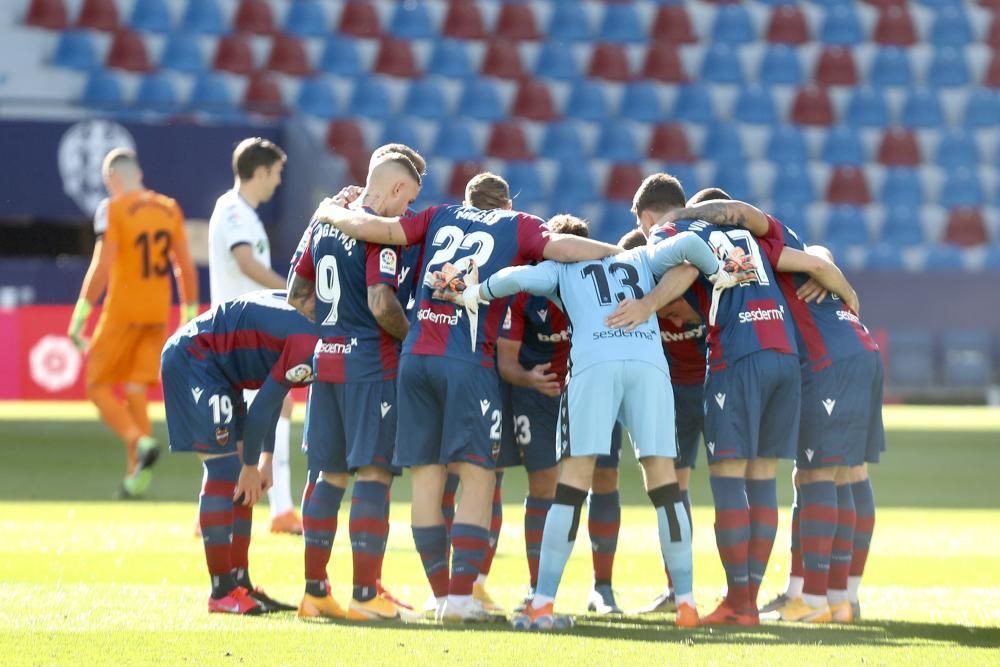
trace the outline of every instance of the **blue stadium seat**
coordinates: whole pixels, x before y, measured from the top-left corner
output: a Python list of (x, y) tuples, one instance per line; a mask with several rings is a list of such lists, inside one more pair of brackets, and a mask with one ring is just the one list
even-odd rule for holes
[(870, 84), (882, 87), (907, 87), (913, 85), (913, 77), (911, 61), (907, 50), (894, 46), (884, 46), (877, 49), (868, 73), (868, 80)]
[(982, 185), (975, 171), (969, 168), (961, 168), (947, 171), (942, 189), (939, 198), (939, 204), (946, 208), (979, 206), (985, 203), (985, 199)]
[(60, 33), (53, 58), (53, 63), (59, 66), (80, 70), (90, 70), (100, 67), (96, 47), (90, 34), (86, 31), (65, 31)]
[(401, 143), (417, 149), (419, 151), (423, 151), (423, 143), (411, 117), (409, 115), (393, 117), (384, 122), (379, 142), (379, 146), (391, 143)]
[(384, 120), (393, 115), (392, 104), (388, 89), (379, 77), (369, 76), (363, 76), (354, 80), (354, 89), (349, 102), (347, 110), (349, 115), (358, 116), (375, 120)]
[(742, 3), (719, 5), (711, 30), (711, 39), (717, 43), (742, 44), (755, 41), (757, 37), (749, 10)]
[(808, 148), (803, 131), (796, 125), (778, 125), (773, 128), (766, 150), (766, 156), (769, 161), (777, 163), (794, 161), (803, 163), (808, 160)]
[(135, 106), (142, 109), (147, 109), (171, 113), (176, 112), (180, 106), (173, 80), (168, 75), (161, 73), (152, 73), (144, 76), (141, 80), (135, 98)]
[(339, 107), (337, 100), (330, 82), (321, 75), (303, 79), (296, 100), (296, 106), (302, 113), (321, 118), (329, 119), (338, 115)]
[(926, 89), (911, 89), (904, 103), (901, 120), (903, 126), (910, 128), (931, 128), (938, 127), (944, 124), (944, 116), (942, 108), (937, 92)]
[(979, 151), (977, 145), (976, 138), (969, 132), (959, 128), (941, 130), (935, 152), (935, 163), (942, 167), (953, 169), (961, 167), (974, 167), (979, 161)]
[(494, 81), (488, 78), (481, 77), (467, 80), (458, 103), (457, 114), (477, 120), (494, 122), (507, 118), (508, 114), (501, 101), (500, 94)]
[(180, 25), (184, 30), (207, 34), (222, 35), (230, 30), (224, 17), (220, 5), (214, 0), (189, 0)]
[(988, 247), (984, 259), (983, 269), (989, 271), (1000, 271), (1000, 244), (995, 244)]
[(540, 157), (564, 161), (582, 160), (587, 157), (583, 139), (578, 124), (573, 121), (565, 120), (546, 125), (542, 137), (539, 152)]
[(931, 334), (922, 330), (901, 330), (890, 332), (888, 347), (888, 373), (887, 384), (894, 386), (915, 387), (932, 386), (935, 382), (935, 350)]
[(663, 171), (676, 177), (681, 183), (684, 189), (685, 193), (690, 195), (700, 190), (703, 186), (694, 165), (685, 163), (665, 163), (663, 166)]
[(427, 67), (427, 74), (438, 75), (453, 78), (464, 78), (476, 75), (470, 64), (469, 56), (463, 41), (454, 39), (439, 39), (434, 41), (434, 46)]
[(810, 204), (816, 198), (815, 187), (813, 183), (807, 166), (799, 163), (786, 163), (777, 165), (775, 177), (771, 187), (770, 198), (775, 202), (800, 205), (804, 206)]
[(605, 5), (605, 10), (598, 33), (600, 41), (607, 42), (641, 43), (647, 41), (647, 34), (639, 14), (631, 4), (622, 3), (618, 4), (609, 3)]
[(175, 70), (180, 72), (195, 73), (206, 70), (206, 63), (198, 35), (193, 33), (173, 33), (168, 37), (161, 56), (160, 64), (162, 68)]
[(742, 123), (771, 126), (776, 124), (780, 119), (770, 90), (761, 86), (752, 85), (741, 89), (734, 106), (734, 118)]
[(199, 74), (195, 80), (188, 102), (189, 107), (197, 111), (202, 111), (212, 114), (226, 114), (234, 111), (236, 106), (232, 93), (224, 76), (212, 71), (207, 71)]
[(995, 127), (1000, 114), (1000, 94), (993, 89), (982, 87), (975, 87), (970, 90), (964, 108), (962, 121), (964, 126), (974, 128)]
[(661, 122), (665, 117), (662, 101), (657, 90), (657, 85), (649, 81), (634, 81), (625, 85), (624, 91), (618, 114), (620, 117), (647, 123), (654, 123)]
[(886, 171), (880, 195), (882, 202), (887, 205), (903, 205), (918, 206), (924, 202), (924, 190), (918, 169), (893, 168)]
[(864, 245), (869, 243), (867, 217), (864, 208), (852, 206), (834, 206), (829, 209), (826, 219), (825, 234), (825, 240), (844, 245)]
[(942, 47), (934, 51), (927, 75), (927, 81), (929, 85), (937, 87), (954, 87), (967, 85), (972, 78), (962, 49), (954, 47)]
[(905, 267), (899, 245), (880, 243), (869, 246), (869, 250), (866, 257), (865, 266), (866, 270), (881, 271), (902, 271)]
[(570, 81), (574, 81), (582, 77), (582, 73), (573, 53), (572, 46), (564, 42), (546, 41), (540, 46), (534, 69), (535, 75), (540, 78)]
[(435, 156), (460, 161), (472, 161), (481, 157), (481, 151), (477, 148), (473, 128), (470, 122), (458, 117), (453, 117), (441, 121), (433, 146), (432, 152)]
[(953, 386), (978, 387), (990, 385), (993, 379), (993, 355), (991, 335), (985, 331), (966, 330), (945, 332), (942, 336), (942, 344), (944, 355), (944, 380), (946, 384)]
[(643, 153), (639, 150), (636, 138), (629, 124), (620, 122), (613, 122), (602, 125), (594, 151), (594, 157), (615, 162), (632, 162), (642, 159)]
[(105, 70), (97, 70), (90, 73), (84, 88), (81, 101), (88, 107), (102, 109), (114, 109), (121, 108), (124, 104), (124, 96), (121, 83), (118, 77)]
[(171, 31), (172, 23), (169, 9), (165, 0), (136, 0), (129, 22), (130, 27), (136, 30), (148, 32), (165, 33)]
[(541, 175), (535, 161), (511, 161), (506, 164), (503, 174), (508, 183), (515, 208), (521, 209), (544, 200), (546, 196)]
[(740, 134), (736, 125), (729, 123), (719, 123), (709, 126), (701, 151), (701, 156), (706, 159), (717, 161), (744, 161), (745, 155)]
[(673, 117), (677, 120), (701, 124), (711, 123), (716, 119), (712, 100), (707, 87), (703, 83), (691, 82), (678, 87), (672, 112)]
[(721, 42), (712, 43), (705, 51), (700, 70), (701, 78), (712, 83), (725, 84), (741, 84), (745, 81), (739, 51), (728, 44)]
[(354, 77), (364, 75), (365, 69), (361, 64), (361, 59), (357, 43), (355, 39), (337, 34), (331, 34), (326, 38), (323, 49), (317, 68), (320, 71), (347, 77)]
[(448, 115), (450, 111), (447, 104), (444, 90), (440, 82), (433, 78), (424, 78), (411, 80), (404, 101), (403, 108), (407, 115), (428, 119), (438, 119)]
[(574, 84), (570, 92), (564, 111), (566, 117), (599, 122), (607, 120), (610, 116), (609, 107), (604, 85), (596, 81), (588, 79), (581, 79)]
[(440, 204), (450, 198), (442, 185), (442, 178), (440, 173), (435, 170), (429, 170), (422, 177), (420, 194), (413, 206), (414, 209), (419, 211), (430, 206)]
[(564, 2), (555, 5), (546, 31), (550, 39), (575, 42), (580, 41), (589, 41), (591, 37), (591, 28), (584, 7), (578, 2)]
[(821, 159), (833, 166), (841, 166), (846, 165), (861, 166), (866, 163), (865, 151), (856, 128), (845, 126), (837, 126), (828, 131), (824, 140), (821, 152)]
[(928, 40), (933, 44), (941, 46), (964, 46), (974, 41), (975, 38), (968, 18), (962, 5), (946, 5), (936, 10)]
[(743, 163), (722, 162), (717, 163), (711, 185), (722, 188), (735, 199), (752, 202), (755, 198), (751, 191), (746, 173), (746, 167)]
[(853, 89), (845, 113), (845, 122), (849, 125), (857, 127), (873, 127), (880, 128), (890, 126), (890, 116), (887, 102), (882, 90), (872, 87), (864, 86)]
[(919, 245), (925, 243), (925, 235), (923, 227), (920, 222), (921, 216), (921, 210), (919, 206), (903, 205), (887, 206), (881, 232), (881, 240), (888, 244), (898, 246)]
[(946, 271), (956, 272), (964, 270), (963, 262), (964, 256), (961, 250), (957, 246), (938, 244), (929, 247), (924, 263), (923, 271)]
[(619, 201), (607, 201), (601, 208), (598, 221), (596, 221), (597, 232), (595, 236), (610, 243), (616, 243), (624, 235), (636, 228), (636, 219), (629, 209), (630, 201), (627, 205)]
[(758, 69), (757, 78), (761, 84), (770, 85), (788, 85), (797, 86), (802, 84), (805, 80), (802, 67), (797, 48), (784, 44), (767, 44)]
[(564, 162), (559, 168), (553, 189), (553, 195), (557, 194), (567, 202), (575, 202), (574, 205), (591, 203), (599, 199), (598, 191), (594, 177), (586, 163)]
[(819, 38), (822, 43), (849, 46), (858, 45), (865, 39), (860, 22), (854, 7), (849, 4), (838, 4), (825, 12), (819, 33)]
[(428, 39), (436, 37), (437, 33), (434, 27), (426, 5), (421, 1), (416, 2), (412, 1), (395, 3), (395, 9), (389, 22), (388, 32), (394, 36), (406, 39)]
[(284, 31), (288, 33), (302, 37), (321, 37), (327, 35), (330, 30), (329, 19), (324, 9), (324, 4), (316, 0), (297, 0), (290, 4), (284, 23)]
[(807, 240), (803, 231), (807, 228), (804, 209), (801, 205), (784, 202), (774, 202), (770, 208), (768, 213), (774, 217), (785, 226), (789, 227), (799, 235), (800, 239)]

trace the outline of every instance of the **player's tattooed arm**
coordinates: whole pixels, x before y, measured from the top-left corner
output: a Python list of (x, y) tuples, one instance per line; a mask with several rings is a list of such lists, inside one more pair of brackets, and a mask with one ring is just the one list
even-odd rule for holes
[(382, 329), (398, 340), (403, 340), (407, 335), (409, 328), (409, 322), (402, 306), (399, 302), (393, 289), (387, 284), (376, 284), (368, 287), (367, 292), (368, 307)]
[(319, 220), (333, 225), (350, 237), (371, 243), (400, 246), (409, 244), (398, 217), (385, 217), (373, 215), (365, 212), (342, 207), (337, 204), (336, 200), (329, 199), (322, 202), (314, 215)]
[(288, 290), (286, 301), (311, 322), (315, 322), (315, 307), (316, 303), (315, 294), (315, 287), (314, 283), (295, 273), (293, 275), (291, 284)]
[(776, 266), (777, 270), (785, 272), (803, 272), (808, 274), (827, 290), (838, 295), (845, 304), (856, 314), (860, 314), (860, 305), (856, 292), (838, 267), (834, 263), (823, 257), (785, 247), (782, 251)]
[(728, 200), (716, 200), (701, 203), (693, 206), (676, 209), (667, 213), (660, 221), (666, 223), (686, 219), (696, 219), (720, 226), (734, 226), (747, 229), (756, 236), (763, 236), (767, 234), (769, 225), (766, 215), (755, 207), (742, 201)]
[(641, 325), (646, 323), (651, 315), (683, 295), (697, 278), (700, 272), (695, 266), (686, 263), (675, 266), (666, 272), (653, 290), (640, 299), (627, 299), (621, 302), (613, 313), (607, 318), (606, 325), (612, 328), (619, 328), (630, 331)]

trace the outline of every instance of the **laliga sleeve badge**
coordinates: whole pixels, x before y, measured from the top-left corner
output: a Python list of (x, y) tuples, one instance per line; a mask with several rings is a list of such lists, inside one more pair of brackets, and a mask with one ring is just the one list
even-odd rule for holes
[(395, 277), (397, 273), (397, 256), (395, 251), (389, 248), (385, 248), (380, 251), (379, 259), (380, 271), (383, 274)]
[(498, 459), (501, 449), (501, 443), (498, 439), (492, 443), (491, 450), (491, 456), (493, 461), (496, 462)]
[(222, 426), (217, 426), (215, 429), (215, 438), (217, 443), (220, 447), (224, 447), (228, 443), (230, 435), (228, 427)]
[(311, 365), (303, 363), (295, 366), (286, 372), (285, 377), (288, 382), (295, 384), (305, 384), (313, 381), (313, 370)]

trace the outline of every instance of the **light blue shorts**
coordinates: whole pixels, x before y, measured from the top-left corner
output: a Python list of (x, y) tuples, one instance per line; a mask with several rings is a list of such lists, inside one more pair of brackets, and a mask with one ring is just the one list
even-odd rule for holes
[(616, 420), (629, 432), (637, 459), (653, 456), (672, 458), (677, 457), (673, 394), (668, 374), (652, 364), (640, 361), (608, 361), (591, 366), (579, 373), (573, 374), (562, 397), (558, 428), (558, 445), (562, 456), (599, 456), (610, 454), (612, 435)]

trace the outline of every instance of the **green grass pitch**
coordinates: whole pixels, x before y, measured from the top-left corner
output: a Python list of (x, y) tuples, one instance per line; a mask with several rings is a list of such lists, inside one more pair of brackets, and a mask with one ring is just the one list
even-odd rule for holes
[[(995, 410), (888, 409), (889, 450), (873, 474), (878, 510), (874, 542), (862, 591), (864, 622), (846, 627), (811, 627), (765, 624), (756, 629), (674, 629), (671, 616), (602, 618), (583, 613), (590, 582), (589, 541), (583, 528), (563, 581), (557, 606), (564, 612), (579, 612), (573, 633), (518, 633), (503, 625), (463, 628), (394, 624), (302, 623), (291, 614), (261, 618), (218, 617), (206, 614), (207, 583), (200, 542), (192, 536), (201, 471), (193, 456), (167, 455), (160, 462), (149, 501), (124, 504), (110, 501), (122, 468), (121, 449), (87, 406), (0, 404), (0, 665), (369, 665), (396, 664), (628, 665), (685, 662), (693, 664), (964, 664), (1000, 664), (1000, 421)], [(652, 515), (634, 460), (628, 455), (622, 465), (623, 523), (615, 569), (615, 585), (625, 609), (645, 604), (664, 584)], [(522, 536), (524, 471), (512, 470), (506, 474), (504, 527), (488, 588), (509, 608), (523, 596), (527, 577)], [(267, 533), (267, 507), (258, 507), (251, 556), (254, 579), (276, 597), (296, 602), (301, 592), (301, 540)], [(396, 485), (384, 579), (396, 594), (420, 605), (430, 594), (408, 528), (408, 479)], [(695, 581), (700, 610), (710, 612), (725, 581), (714, 544), (710, 494), (703, 465), (694, 472)], [(789, 475), (782, 470), (779, 536), (761, 595), (767, 598), (783, 586), (787, 571)], [(330, 570), (336, 597), (346, 603), (352, 573), (345, 504)], [(305, 461), (296, 451), (293, 461), (295, 493), (301, 491)]]

